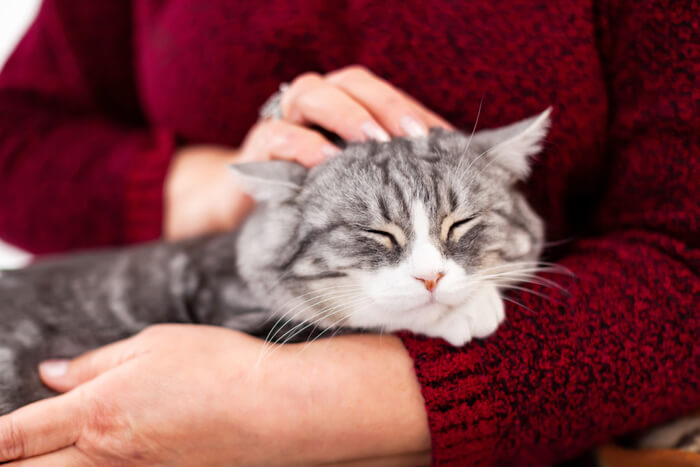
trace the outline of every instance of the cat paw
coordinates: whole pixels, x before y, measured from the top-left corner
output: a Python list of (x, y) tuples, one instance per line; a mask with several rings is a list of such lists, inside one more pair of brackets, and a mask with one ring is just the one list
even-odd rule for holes
[(505, 314), (503, 301), (496, 287), (489, 286), (479, 294), (457, 310), (455, 310), (455, 313), (463, 314), (469, 322), (469, 326), (472, 336), (478, 338), (483, 338), (492, 334), (504, 320)]
[(451, 312), (429, 328), (422, 332), (429, 337), (438, 337), (443, 339), (455, 347), (460, 347), (466, 344), (472, 339), (472, 335), (469, 322), (466, 316), (453, 312)]
[(438, 321), (426, 329), (419, 331), (430, 337), (439, 337), (456, 347), (463, 346), (474, 338), (482, 338), (491, 335), (503, 321), (505, 317), (504, 304), (496, 287), (486, 287), (483, 291), (464, 304), (456, 307)]

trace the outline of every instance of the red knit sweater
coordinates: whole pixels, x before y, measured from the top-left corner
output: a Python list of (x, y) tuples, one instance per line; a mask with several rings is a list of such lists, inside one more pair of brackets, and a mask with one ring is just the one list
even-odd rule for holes
[(178, 144), (209, 143), (237, 146), (256, 118), (257, 108), (280, 83), (308, 70), (329, 71), (354, 63), (361, 63), (469, 132), (483, 97), (479, 128), (509, 123), (554, 105), (553, 128), (525, 191), (547, 222), (549, 240), (569, 240), (549, 254), (576, 275), (556, 278), (571, 293), (565, 296), (534, 287), (551, 299), (516, 292), (511, 296), (531, 310), (510, 305), (505, 323), (493, 337), (456, 349), (439, 340), (400, 335), (413, 358), (429, 416), (435, 464), (530, 464), (565, 459), (611, 437), (653, 424), (700, 406), (699, 232), (700, 210), (700, 2), (630, 1), (475, 0), (467, 2), (409, 0), (385, 1), (272, 0), (264, 2), (210, 1), (47, 0), (38, 18), (0, 76), (0, 237), (39, 253), (146, 240), (161, 235), (163, 177), (174, 149)]

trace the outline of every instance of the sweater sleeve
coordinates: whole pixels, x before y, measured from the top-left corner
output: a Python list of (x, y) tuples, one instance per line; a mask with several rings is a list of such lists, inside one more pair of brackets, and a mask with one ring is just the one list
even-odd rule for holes
[(0, 237), (35, 253), (43, 253), (148, 240), (160, 236), (162, 221), (162, 185), (174, 148), (174, 137), (167, 130), (148, 127), (141, 111), (134, 79), (130, 3), (121, 0), (64, 2), (56, 0), (45, 0), (38, 16), (0, 74)]
[(401, 337), (413, 360), (426, 405), (432, 438), (432, 461), (438, 465), (539, 465), (566, 459), (617, 435), (649, 426), (700, 407), (700, 315), (700, 260), (698, 224), (700, 220), (700, 97), (696, 80), (700, 73), (699, 6), (698, 2), (649, 1), (626, 6), (614, 3), (599, 5), (601, 57), (606, 71), (611, 102), (607, 149), (609, 182), (596, 218), (595, 235), (579, 240), (559, 263), (574, 272), (574, 277), (548, 276), (570, 291), (569, 296), (528, 283), (528, 287), (546, 297), (525, 293), (508, 294), (533, 312), (508, 303), (506, 323), (492, 337), (454, 350), (441, 341), (401, 333)]

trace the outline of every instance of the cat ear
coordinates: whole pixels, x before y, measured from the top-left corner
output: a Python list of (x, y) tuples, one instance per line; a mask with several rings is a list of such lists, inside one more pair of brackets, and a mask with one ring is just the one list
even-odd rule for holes
[(230, 164), (229, 166), (243, 190), (259, 202), (266, 201), (281, 201), (293, 197), (299, 190), (307, 174), (307, 169), (298, 163), (285, 161), (274, 160), (270, 161)]
[(480, 153), (487, 152), (489, 158), (513, 174), (516, 180), (523, 180), (530, 174), (530, 158), (541, 151), (543, 139), (547, 134), (550, 127), (550, 116), (552, 108), (550, 107), (540, 114), (500, 128), (480, 131), (473, 136), (474, 145)]

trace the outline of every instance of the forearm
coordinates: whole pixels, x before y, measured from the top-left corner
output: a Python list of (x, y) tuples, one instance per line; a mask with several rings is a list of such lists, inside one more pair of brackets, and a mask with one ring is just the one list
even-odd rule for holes
[(307, 460), (317, 462), (358, 462), (364, 466), (370, 460), (380, 463), (410, 461), (419, 465), (429, 458), (430, 438), (424, 404), (411, 359), (398, 338), (390, 335), (348, 335), (311, 343), (291, 345), (285, 352), (282, 366), (284, 374), (292, 377), (296, 413), (292, 416), (301, 422), (297, 425), (288, 426), (290, 436), (296, 440), (298, 452), (306, 453)]

